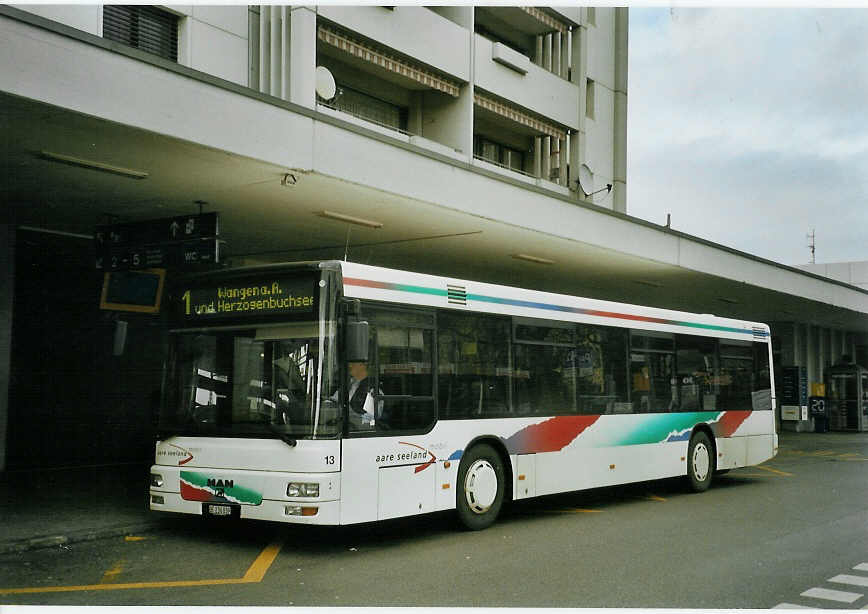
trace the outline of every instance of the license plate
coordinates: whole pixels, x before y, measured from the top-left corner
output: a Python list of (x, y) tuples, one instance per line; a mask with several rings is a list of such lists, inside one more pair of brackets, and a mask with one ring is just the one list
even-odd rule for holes
[(208, 515), (215, 516), (231, 516), (232, 512), (232, 507), (228, 505), (220, 505), (210, 504), (206, 506), (206, 511)]

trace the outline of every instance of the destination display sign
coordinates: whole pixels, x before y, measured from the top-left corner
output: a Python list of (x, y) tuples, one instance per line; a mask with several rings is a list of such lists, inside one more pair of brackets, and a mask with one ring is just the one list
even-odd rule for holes
[(296, 277), (261, 277), (228, 281), (206, 286), (196, 285), (182, 288), (178, 294), (179, 302), (176, 306), (180, 311), (182, 318), (188, 322), (219, 320), (231, 318), (256, 318), (276, 316), (290, 316), (295, 317), (315, 314), (318, 294), (317, 279), (310, 274)]

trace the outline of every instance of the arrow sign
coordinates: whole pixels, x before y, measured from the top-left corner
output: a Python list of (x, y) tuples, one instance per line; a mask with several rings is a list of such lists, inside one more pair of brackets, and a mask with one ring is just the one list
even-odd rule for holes
[(219, 233), (218, 213), (212, 213), (155, 219), (138, 222), (98, 226), (95, 232), (96, 269), (109, 271), (166, 266), (196, 266), (218, 262), (218, 246), (217, 237)]

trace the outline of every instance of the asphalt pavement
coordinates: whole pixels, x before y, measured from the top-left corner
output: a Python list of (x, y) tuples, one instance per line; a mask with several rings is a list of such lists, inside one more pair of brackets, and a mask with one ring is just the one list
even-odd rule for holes
[(0, 554), (4, 554), (122, 535), (151, 530), (159, 527), (160, 519), (148, 509), (149, 463), (130, 463), (119, 465), (104, 465), (30, 471), (13, 470), (0, 473)]
[[(148, 507), (149, 462), (31, 471), (16, 470), (0, 473), (0, 554), (57, 546), (79, 542), (157, 530), (166, 525), (167, 516), (151, 512)], [(779, 434), (780, 449), (817, 450), (849, 441), (865, 441), (867, 433), (798, 433), (785, 431)]]

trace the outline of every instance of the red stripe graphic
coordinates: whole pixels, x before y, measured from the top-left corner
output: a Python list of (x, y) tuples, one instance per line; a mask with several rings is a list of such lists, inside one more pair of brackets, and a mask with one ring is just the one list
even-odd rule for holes
[(354, 278), (344, 277), (343, 281), (345, 285), (349, 285), (383, 289), (390, 289), (393, 284), (386, 282), (380, 282), (371, 280)]
[(716, 436), (721, 437), (730, 437), (753, 412), (747, 411), (726, 411), (717, 423), (715, 424)]
[(577, 416), (557, 416), (536, 424), (531, 425), (519, 431), (507, 439), (505, 443), (510, 454), (521, 454), (559, 451), (576, 439), (580, 434), (599, 419), (600, 415), (581, 415)]
[(217, 498), (211, 491), (195, 487), (183, 481), (180, 482), (180, 487), (182, 499), (190, 501), (201, 501), (206, 502), (220, 500), (224, 499)]

